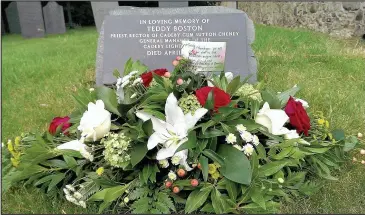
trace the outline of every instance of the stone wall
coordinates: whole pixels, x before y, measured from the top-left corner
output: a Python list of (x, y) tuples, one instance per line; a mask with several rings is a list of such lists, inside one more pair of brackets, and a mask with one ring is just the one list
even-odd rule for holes
[(356, 36), (356, 37), (365, 35), (365, 2), (286, 2), (238, 2), (238, 8), (246, 12), (254, 22), (269, 25), (274, 25), (288, 27), (293, 27), (307, 28), (332, 35), (346, 38)]

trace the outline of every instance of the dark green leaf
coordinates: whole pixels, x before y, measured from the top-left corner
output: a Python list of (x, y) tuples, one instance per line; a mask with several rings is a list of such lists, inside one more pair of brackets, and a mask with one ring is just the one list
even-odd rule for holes
[(136, 165), (144, 158), (148, 151), (147, 146), (147, 144), (143, 142), (139, 143), (138, 143), (132, 146), (131, 155), (131, 162), (133, 168)]
[(191, 193), (187, 199), (185, 207), (185, 213), (191, 213), (196, 210), (203, 205), (206, 201), (212, 189), (212, 187), (208, 188), (210, 189), (206, 189), (203, 191), (195, 190)]
[(261, 189), (257, 187), (255, 187), (252, 192), (251, 195), (252, 201), (259, 205), (261, 207), (265, 210), (266, 210), (265, 200)]
[(106, 202), (111, 202), (115, 200), (125, 192), (125, 191), (128, 187), (128, 185), (125, 185), (121, 186), (117, 186), (110, 189), (107, 189), (109, 190), (105, 193), (104, 200)]
[(152, 121), (150, 120), (148, 120), (144, 122), (142, 126), (144, 133), (145, 131), (146, 136), (151, 136), (153, 134), (153, 130)]
[(252, 173), (250, 163), (246, 156), (240, 151), (233, 147), (229, 145), (220, 145), (219, 149), (217, 154), (218, 154), (223, 158), (224, 162), (224, 163), (221, 168), (221, 174), (228, 179), (237, 183), (249, 185), (251, 182)]
[(53, 175), (52, 179), (49, 185), (48, 184), (48, 188), (47, 192), (51, 191), (55, 186), (65, 178), (65, 174), (63, 173), (60, 173)]
[(225, 133), (217, 129), (211, 128), (213, 129), (210, 129), (200, 136), (200, 138), (211, 138), (219, 136), (224, 136), (225, 134)]
[(274, 174), (280, 170), (285, 166), (286, 166), (288, 161), (286, 160), (282, 160), (280, 161), (275, 161), (268, 163), (264, 165), (259, 168), (259, 176), (270, 176)]
[(221, 194), (218, 189), (214, 189), (211, 193), (211, 197), (212, 205), (216, 214), (223, 214), (225, 211), (225, 204), (224, 200), (221, 196)]
[(209, 93), (205, 103), (204, 108), (209, 109), (207, 110), (212, 110), (214, 107), (214, 93), (212, 89)]
[(73, 168), (73, 167), (77, 166), (77, 161), (72, 157), (67, 155), (63, 155), (63, 157), (69, 168)]
[(97, 87), (95, 91), (96, 91), (97, 99), (99, 99), (103, 101), (105, 106), (105, 109), (119, 116), (121, 116), (120, 112), (118, 110), (118, 105), (117, 98), (116, 94), (114, 90), (105, 86), (99, 86), (101, 87)]
[(228, 85), (227, 89), (227, 93), (230, 95), (234, 95), (237, 90), (241, 87), (240, 76), (236, 76)]
[(343, 130), (341, 129), (336, 129), (332, 131), (333, 138), (337, 141), (340, 141), (345, 139), (345, 134)]
[(351, 136), (345, 140), (345, 144), (344, 145), (343, 150), (346, 152), (350, 151), (355, 148), (358, 143), (359, 145), (359, 140), (355, 137), (353, 136)]
[(208, 158), (202, 155), (201, 155), (199, 159), (200, 165), (201, 163), (202, 173), (204, 181), (207, 181), (208, 177)]
[(222, 157), (220, 155), (213, 151), (209, 149), (207, 149), (203, 151), (203, 153), (205, 156), (218, 163), (221, 165), (224, 165), (224, 161)]

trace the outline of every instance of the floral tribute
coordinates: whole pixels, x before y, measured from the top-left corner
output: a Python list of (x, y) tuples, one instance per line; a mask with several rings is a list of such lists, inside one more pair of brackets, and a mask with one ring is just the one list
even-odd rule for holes
[[(35, 186), (54, 196), (60, 196), (81, 207), (98, 204), (100, 212), (133, 213), (264, 213), (278, 212), (282, 201), (289, 201), (296, 196), (313, 194), (320, 185), (312, 181), (313, 177), (335, 180), (330, 171), (340, 167), (340, 163), (347, 159), (349, 151), (360, 148), (361, 137), (348, 136), (340, 129), (332, 130), (328, 122), (320, 112), (311, 113), (307, 102), (294, 96), (299, 90), (298, 85), (281, 93), (271, 92), (262, 82), (254, 85), (247, 82), (250, 77), (235, 77), (230, 73), (223, 73), (209, 77), (188, 71), (192, 63), (180, 57), (173, 61), (175, 68), (171, 73), (165, 69), (150, 70), (138, 61), (128, 60), (122, 75), (116, 70), (116, 85), (110, 87), (102, 86), (91, 90), (81, 89), (74, 97), (79, 107), (67, 117), (58, 117), (53, 120), (48, 131), (43, 134), (24, 134), (7, 143), (6, 157), (9, 161), (5, 169), (6, 174), (3, 179), (3, 191), (20, 184)], [(365, 150), (360, 150), (363, 155)]]

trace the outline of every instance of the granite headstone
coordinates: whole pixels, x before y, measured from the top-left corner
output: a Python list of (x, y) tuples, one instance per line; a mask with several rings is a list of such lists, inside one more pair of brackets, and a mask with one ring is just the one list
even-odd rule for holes
[(46, 6), (43, 7), (43, 14), (44, 18), (45, 28), (47, 34), (62, 34), (66, 32), (65, 20), (64, 17), (63, 6), (60, 5), (56, 2), (49, 1)]
[(147, 8), (119, 9), (110, 12), (110, 15), (106, 16), (100, 32), (97, 51), (96, 74), (96, 85), (111, 84), (116, 81), (113, 72), (116, 69), (123, 71), (124, 64), (130, 57), (135, 60), (140, 60), (147, 65), (150, 69), (165, 68), (171, 71), (173, 67), (171, 63), (174, 58), (180, 54), (182, 40), (187, 40), (207, 42), (226, 42), (225, 71), (231, 72), (244, 78), (251, 74), (250, 82), (255, 82), (257, 78), (256, 74), (257, 68), (256, 59), (250, 46), (254, 39), (254, 27), (253, 23), (243, 11), (231, 8), (214, 6), (214, 7), (159, 8)]
[(21, 32), (19, 17), (18, 12), (17, 6), (17, 2), (11, 2), (5, 10), (6, 17), (8, 22), (9, 29), (9, 33), (14, 34), (20, 34)]
[(114, 10), (119, 7), (118, 4), (118, 2), (94, 2), (92, 1), (91, 3), (94, 19), (96, 27), (98, 32), (100, 32), (100, 28), (103, 22), (105, 15), (109, 15), (109, 11)]

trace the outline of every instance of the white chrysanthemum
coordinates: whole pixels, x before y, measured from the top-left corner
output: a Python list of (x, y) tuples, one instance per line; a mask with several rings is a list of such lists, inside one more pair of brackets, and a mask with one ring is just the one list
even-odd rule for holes
[(169, 163), (167, 159), (162, 159), (164, 160), (159, 160), (159, 164), (160, 164), (162, 168), (167, 168), (169, 165)]
[(63, 189), (63, 190), (66, 195), (70, 195), (70, 191), (68, 189), (64, 188)]
[(168, 173), (168, 178), (173, 181), (176, 180), (177, 177), (175, 173), (171, 171)]
[(243, 149), (243, 147), (239, 145), (236, 144), (232, 146), (234, 147), (240, 151), (244, 150)]
[(253, 137), (251, 133), (246, 131), (245, 131), (240, 134), (240, 135), (242, 139), (246, 142), (251, 142), (253, 139)]
[(65, 186), (68, 190), (69, 190), (73, 192), (75, 192), (75, 188), (71, 185), (70, 184)]
[(233, 133), (228, 133), (230, 134), (226, 136), (226, 142), (232, 144), (236, 142), (237, 142), (237, 138), (236, 137)]
[(80, 201), (78, 202), (81, 207), (86, 208), (86, 203), (84, 201)]
[(260, 144), (259, 139), (256, 135), (253, 135), (253, 140), (252, 141), (255, 146), (259, 145)]
[(243, 146), (243, 150), (246, 155), (248, 156), (252, 155), (253, 151), (254, 151), (254, 147), (250, 144), (245, 144), (247, 145)]
[(82, 198), (82, 194), (80, 192), (76, 192), (72, 195), (77, 199), (81, 199)]
[(178, 156), (174, 155), (171, 159), (171, 163), (174, 165), (179, 165), (181, 158)]
[(241, 124), (237, 125), (236, 126), (237, 131), (239, 131), (241, 133), (247, 130), (247, 128)]

